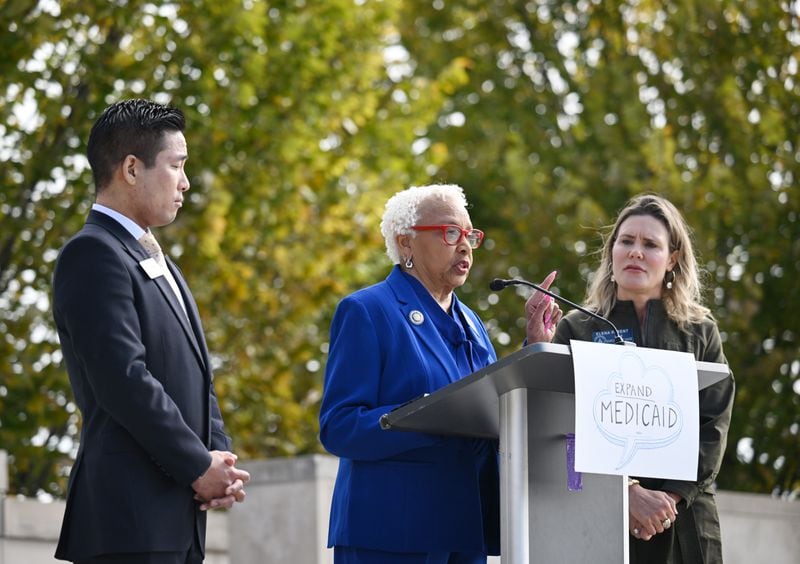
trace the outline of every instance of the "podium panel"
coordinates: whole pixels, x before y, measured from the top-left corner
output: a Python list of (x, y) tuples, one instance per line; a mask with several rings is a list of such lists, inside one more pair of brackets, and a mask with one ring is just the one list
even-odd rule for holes
[(582, 473), (582, 490), (569, 491), (566, 445), (566, 434), (574, 431), (574, 395), (555, 392), (527, 391), (528, 400), (529, 470), (529, 515), (530, 527), (528, 533), (531, 550), (529, 562), (576, 564), (591, 562), (628, 563), (628, 524), (626, 479), (620, 476)]

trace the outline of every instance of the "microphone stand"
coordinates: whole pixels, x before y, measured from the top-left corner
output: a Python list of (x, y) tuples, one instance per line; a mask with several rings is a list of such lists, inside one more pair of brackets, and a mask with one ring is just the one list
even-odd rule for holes
[(608, 319), (579, 305), (536, 284), (522, 279), (503, 279), (495, 278), (490, 284), (490, 289), (494, 291), (499, 291), (511, 285), (524, 285), (535, 289), (588, 315), (605, 323), (611, 327), (614, 333), (614, 344), (626, 345), (627, 344), (622, 337), (617, 327)]

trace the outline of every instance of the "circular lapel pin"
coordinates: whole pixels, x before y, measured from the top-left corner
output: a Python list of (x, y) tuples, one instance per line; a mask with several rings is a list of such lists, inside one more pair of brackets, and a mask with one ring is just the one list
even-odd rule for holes
[(409, 320), (415, 325), (421, 325), (424, 321), (424, 317), (423, 313), (417, 310), (414, 310), (409, 313)]

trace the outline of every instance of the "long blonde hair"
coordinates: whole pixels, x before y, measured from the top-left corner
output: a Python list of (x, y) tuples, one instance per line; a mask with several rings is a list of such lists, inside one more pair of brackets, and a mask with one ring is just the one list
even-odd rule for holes
[(595, 272), (587, 290), (586, 302), (587, 306), (603, 316), (608, 316), (616, 303), (617, 299), (616, 285), (612, 276), (612, 250), (622, 223), (631, 216), (644, 215), (653, 217), (661, 222), (666, 228), (669, 235), (669, 252), (677, 251), (677, 260), (672, 272), (674, 276), (671, 290), (665, 287), (667, 280), (672, 276), (668, 273), (662, 287), (662, 299), (668, 316), (682, 328), (686, 328), (689, 323), (698, 322), (709, 315), (709, 309), (702, 304), (702, 284), (699, 270), (692, 243), (690, 231), (682, 215), (673, 204), (664, 198), (650, 194), (644, 194), (632, 198), (619, 214), (610, 232), (604, 239), (599, 267)]

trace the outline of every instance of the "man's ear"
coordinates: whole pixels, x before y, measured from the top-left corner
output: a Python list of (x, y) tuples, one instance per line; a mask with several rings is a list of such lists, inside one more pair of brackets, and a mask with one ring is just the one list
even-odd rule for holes
[(129, 184), (135, 184), (138, 171), (139, 160), (133, 155), (128, 154), (123, 160), (120, 166), (122, 176), (125, 182)]

